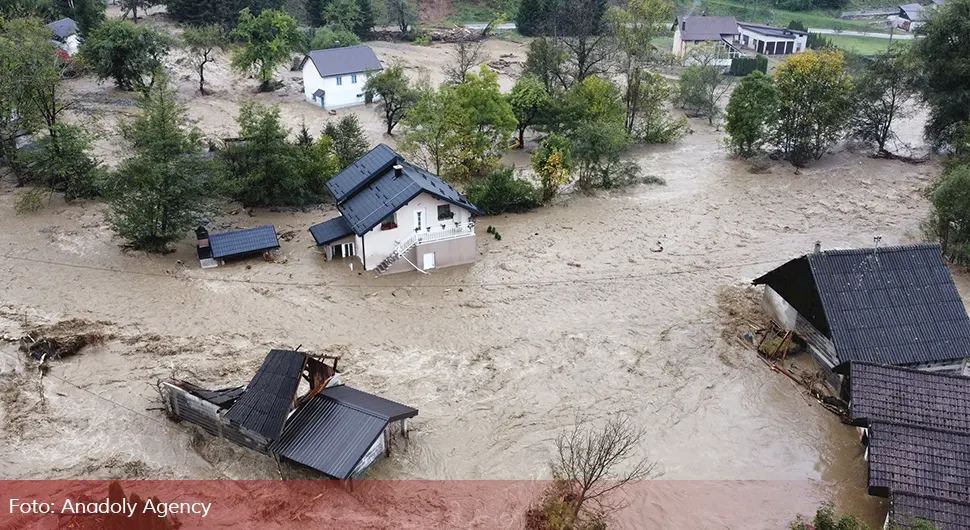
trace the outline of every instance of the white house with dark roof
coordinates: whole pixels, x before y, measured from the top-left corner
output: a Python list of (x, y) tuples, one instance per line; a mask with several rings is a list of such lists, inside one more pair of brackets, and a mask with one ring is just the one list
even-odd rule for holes
[(734, 17), (685, 16), (676, 18), (671, 28), (674, 32), (672, 54), (686, 62), (690, 62), (690, 56), (691, 49), (703, 44), (713, 44), (720, 53), (714, 64), (721, 66), (729, 67), (733, 58), (743, 56), (742, 52), (738, 48), (740, 33), (738, 23)]
[(365, 104), (364, 86), (370, 74), (383, 70), (381, 63), (372, 49), (365, 45), (311, 51), (305, 56), (302, 66), (305, 100), (326, 109), (332, 109)]
[(785, 55), (802, 52), (807, 49), (808, 32), (757, 24), (738, 22), (741, 46), (763, 55)]
[(79, 29), (75, 21), (70, 18), (64, 18), (49, 23), (45, 27), (53, 32), (53, 42), (70, 56), (75, 55), (78, 51), (81, 43), (81, 39), (79, 33)]
[(327, 185), (329, 192), (335, 197), (340, 216), (311, 227), (310, 231), (318, 246), (323, 248), (327, 259), (358, 258), (365, 269), (388, 273), (416, 270), (421, 271), (474, 262), (477, 256), (473, 216), (485, 214), (437, 176), (409, 164), (397, 153), (385, 144), (380, 144), (330, 180)]

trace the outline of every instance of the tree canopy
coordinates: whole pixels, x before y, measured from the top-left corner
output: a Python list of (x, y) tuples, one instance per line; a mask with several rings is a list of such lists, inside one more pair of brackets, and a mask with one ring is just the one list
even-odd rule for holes
[(156, 74), (162, 68), (163, 60), (173, 43), (172, 39), (154, 28), (136, 25), (129, 21), (121, 20), (108, 20), (96, 28), (85, 40), (81, 49), (81, 54), (94, 71), (99, 80), (113, 79), (117, 87), (126, 90), (137, 90), (146, 92), (152, 87)]
[(262, 91), (270, 90), (276, 68), (288, 62), (293, 51), (302, 39), (297, 22), (293, 17), (281, 11), (267, 9), (255, 17), (247, 7), (239, 14), (239, 23), (230, 36), (242, 41), (243, 45), (233, 54), (232, 63), (233, 67), (242, 72), (255, 71)]
[(758, 70), (743, 78), (732, 94), (726, 109), (726, 120), (725, 129), (729, 136), (729, 147), (737, 155), (748, 157), (755, 155), (769, 138), (769, 132), (776, 122), (779, 103), (779, 95), (773, 79)]
[(365, 90), (377, 96), (378, 100), (376, 111), (382, 115), (382, 119), (386, 127), (385, 133), (390, 135), (395, 127), (403, 118), (408, 111), (415, 103), (419, 97), (419, 93), (411, 84), (405, 73), (402, 64), (394, 64), (380, 72), (371, 75), (365, 86)]

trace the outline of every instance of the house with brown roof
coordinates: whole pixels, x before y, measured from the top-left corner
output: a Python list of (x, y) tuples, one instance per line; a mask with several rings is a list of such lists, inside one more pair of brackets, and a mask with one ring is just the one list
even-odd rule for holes
[(674, 32), (672, 54), (688, 64), (692, 62), (692, 51), (703, 45), (708, 45), (718, 52), (718, 57), (713, 61), (715, 65), (729, 67), (732, 59), (743, 55), (738, 47), (740, 35), (738, 23), (734, 17), (685, 16), (676, 18), (670, 29)]

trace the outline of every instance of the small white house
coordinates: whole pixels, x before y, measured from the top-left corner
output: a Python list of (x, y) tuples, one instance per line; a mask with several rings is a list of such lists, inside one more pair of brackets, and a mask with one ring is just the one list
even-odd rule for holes
[(764, 25), (741, 22), (737, 24), (740, 32), (741, 45), (745, 48), (750, 49), (760, 54), (769, 55), (785, 55), (802, 52), (807, 49), (808, 33), (801, 31)]
[(382, 66), (373, 50), (366, 46), (353, 46), (312, 51), (304, 57), (302, 68), (305, 98), (308, 102), (326, 109), (333, 109), (363, 104), (365, 103), (364, 87), (369, 75), (382, 70)]
[(75, 21), (69, 18), (64, 18), (50, 23), (45, 26), (55, 34), (52, 40), (57, 46), (65, 51), (70, 56), (75, 55), (78, 51), (81, 43), (81, 39), (79, 33), (79, 29)]
[(712, 63), (719, 66), (729, 67), (733, 58), (739, 57), (743, 55), (737, 47), (739, 40), (740, 33), (736, 19), (731, 17), (685, 16), (676, 18), (671, 28), (674, 32), (672, 53), (687, 64), (691, 62), (691, 49), (705, 43), (713, 43), (720, 54)]
[(358, 258), (365, 270), (376, 270), (383, 274), (414, 270), (427, 271), (431, 269), (474, 262), (477, 256), (473, 216), (485, 214), (437, 176), (411, 165), (385, 144), (380, 144), (329, 181), (326, 187), (336, 199), (340, 216), (309, 228), (310, 232), (328, 260)]

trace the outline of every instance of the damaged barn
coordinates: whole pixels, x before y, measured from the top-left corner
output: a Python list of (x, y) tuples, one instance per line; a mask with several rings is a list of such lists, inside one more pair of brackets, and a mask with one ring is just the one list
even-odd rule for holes
[[(247, 386), (209, 390), (181, 380), (171, 379), (161, 383), (163, 400), (169, 417), (198, 425), (211, 434), (256, 451), (314, 469), (334, 479), (345, 480), (361, 476), (382, 457), (390, 455), (391, 424), (399, 423), (399, 432), (407, 439), (408, 420), (418, 414), (418, 410), (344, 385), (337, 370), (338, 358), (315, 356), (292, 350), (271, 350)], [(299, 396), (300, 380), (308, 382), (309, 391)]]

